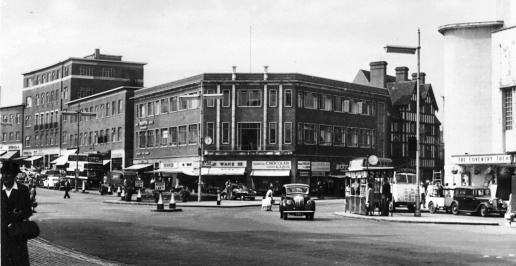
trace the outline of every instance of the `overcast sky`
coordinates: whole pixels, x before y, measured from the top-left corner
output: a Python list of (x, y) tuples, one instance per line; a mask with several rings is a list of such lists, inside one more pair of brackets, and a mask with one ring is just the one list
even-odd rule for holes
[(231, 65), (236, 65), (238, 72), (261, 72), (264, 65), (269, 65), (269, 72), (295, 72), (351, 82), (359, 69), (369, 69), (369, 62), (383, 60), (388, 62), (388, 73), (393, 75), (395, 66), (408, 66), (411, 72), (416, 72), (416, 57), (410, 55), (386, 54), (383, 49), (386, 44), (417, 45), (417, 28), (421, 27), (422, 51), (422, 71), (427, 73), (427, 82), (432, 83), (440, 106), (442, 91), (443, 38), (437, 31), (438, 26), (452, 23), (491, 20), (495, 20), (495, 0), (327, 0), (321, 1), (283, 0), (176, 0), (172, 1), (154, 0), (1, 0), (0, 25), (1, 47), (0, 52), (0, 86), (2, 86), (1, 105), (5, 106), (22, 103), (22, 74), (73, 57), (82, 57), (92, 53), (96, 47), (103, 53), (122, 55), (124, 60), (149, 63), (145, 66), (145, 86), (147, 87), (206, 72), (231, 72)]

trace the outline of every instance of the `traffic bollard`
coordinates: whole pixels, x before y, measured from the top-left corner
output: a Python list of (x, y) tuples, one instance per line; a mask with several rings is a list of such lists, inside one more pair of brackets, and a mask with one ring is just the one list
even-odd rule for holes
[(125, 190), (126, 189), (122, 188), (121, 196), (121, 200), (124, 200), (125, 196)]
[(137, 202), (141, 202), (142, 199), (141, 190), (139, 187), (137, 196), (136, 200)]
[(85, 182), (83, 179), (82, 184), (82, 193), (85, 193)]
[(121, 195), (121, 188), (119, 185), (117, 191), (117, 196), (120, 197)]
[(175, 209), (176, 207), (174, 192), (172, 190), (171, 192), (171, 196), (169, 204), (169, 209)]
[(159, 198), (157, 204), (157, 209), (158, 211), (162, 211), (164, 210), (164, 206), (162, 198), (162, 194), (163, 193), (159, 192)]
[(221, 199), (220, 190), (217, 190), (217, 205), (221, 205)]
[(112, 194), (111, 187), (111, 185), (108, 185), (108, 189), (107, 193), (110, 194)]

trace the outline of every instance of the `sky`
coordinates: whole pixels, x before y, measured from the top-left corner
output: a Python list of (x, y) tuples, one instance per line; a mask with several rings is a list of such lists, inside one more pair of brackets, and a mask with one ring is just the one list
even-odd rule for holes
[(371, 61), (388, 61), (388, 74), (394, 75), (394, 67), (407, 65), (411, 73), (416, 71), (417, 58), (412, 55), (386, 54), (383, 48), (386, 44), (417, 46), (417, 28), (421, 29), (421, 71), (426, 73), (427, 84), (431, 82), (440, 106), (443, 93), (443, 37), (437, 30), (439, 26), (452, 23), (495, 20), (495, 1), (489, 0), (247, 0), (47, 0), (0, 0), (0, 65), (1, 107), (22, 103), (22, 74), (73, 57), (83, 57), (93, 53), (97, 47), (102, 53), (120, 55), (127, 61), (146, 62), (144, 77), (145, 86), (149, 87), (202, 73), (217, 72), (230, 72), (233, 65), (237, 66), (237, 72), (262, 72), (264, 64), (269, 66), (269, 72), (294, 72), (351, 82), (360, 68), (368, 70)]

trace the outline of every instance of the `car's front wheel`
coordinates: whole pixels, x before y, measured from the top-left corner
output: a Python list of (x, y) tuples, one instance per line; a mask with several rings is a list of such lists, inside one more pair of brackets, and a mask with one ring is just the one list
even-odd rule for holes
[(488, 215), (488, 208), (486, 206), (482, 205), (481, 204), (479, 211), (480, 216), (485, 217)]
[(450, 206), (452, 214), (456, 215), (460, 214), (459, 213), (458, 205), (456, 203), (452, 203), (451, 208)]

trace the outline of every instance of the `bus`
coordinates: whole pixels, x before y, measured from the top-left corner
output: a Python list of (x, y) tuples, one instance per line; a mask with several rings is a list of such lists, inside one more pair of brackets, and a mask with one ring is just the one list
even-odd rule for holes
[(75, 186), (75, 174), (78, 170), (78, 187), (82, 187), (82, 180), (86, 181), (86, 188), (98, 188), (102, 181), (103, 181), (104, 169), (101, 156), (97, 154), (72, 154), (68, 156), (66, 172), (66, 178), (69, 179), (73, 186)]

